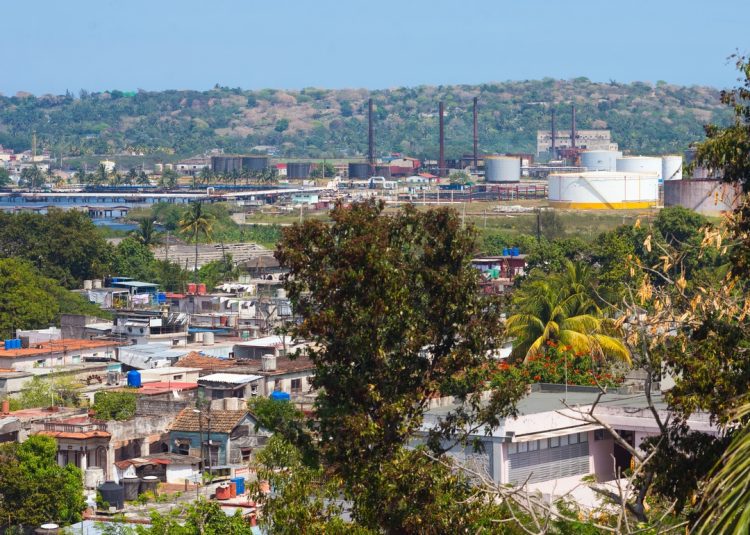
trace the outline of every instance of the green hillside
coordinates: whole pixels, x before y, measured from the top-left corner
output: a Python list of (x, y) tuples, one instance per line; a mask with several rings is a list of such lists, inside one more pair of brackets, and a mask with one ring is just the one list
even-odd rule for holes
[(117, 154), (130, 150), (152, 154), (184, 156), (218, 147), (230, 152), (246, 152), (259, 145), (276, 145), (280, 157), (357, 157), (367, 150), (366, 101), (371, 94), (376, 104), (376, 134), (378, 155), (396, 151), (420, 157), (435, 157), (437, 152), (437, 108), (439, 99), (446, 102), (446, 157), (454, 157), (471, 150), (471, 102), (476, 95), (480, 100), (480, 150), (491, 152), (535, 152), (537, 129), (548, 128), (550, 103), (556, 103), (560, 128), (569, 128), (570, 104), (576, 102), (579, 128), (611, 128), (614, 141), (633, 153), (648, 154), (681, 151), (691, 142), (703, 138), (703, 123), (727, 124), (732, 112), (720, 104), (718, 89), (642, 83), (594, 83), (585, 78), (564, 81), (550, 79), (470, 85), (400, 88), (373, 91), (352, 89), (330, 90), (309, 88), (298, 91), (268, 89), (256, 91), (218, 87), (208, 91), (111, 92), (36, 96), (25, 94), (0, 98), (0, 144), (17, 149), (29, 148), (32, 130), (36, 130), (40, 146), (69, 155)]

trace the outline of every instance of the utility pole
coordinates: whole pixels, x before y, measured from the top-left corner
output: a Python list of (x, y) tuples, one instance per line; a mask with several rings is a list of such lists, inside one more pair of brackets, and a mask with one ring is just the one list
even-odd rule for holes
[(439, 177), (443, 177), (445, 172), (444, 145), (444, 102), (440, 100), (439, 105), (439, 152), (438, 175)]
[(536, 211), (537, 228), (536, 230), (537, 238), (537, 242), (540, 243), (541, 239), (541, 208), (537, 208)]

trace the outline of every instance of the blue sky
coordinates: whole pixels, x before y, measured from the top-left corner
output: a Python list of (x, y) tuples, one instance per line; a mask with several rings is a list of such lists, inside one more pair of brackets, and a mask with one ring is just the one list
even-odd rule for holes
[(596, 81), (658, 81), (726, 87), (734, 84), (738, 76), (726, 58), (737, 50), (750, 53), (750, 32), (745, 28), (750, 17), (750, 0), (631, 0), (624, 2), (601, 0), (431, 0), (179, 0), (38, 0), (34, 2), (7, 0), (2, 3), (0, 92), (9, 96), (22, 89), (38, 94), (81, 90), (206, 89), (216, 84), (247, 88), (359, 87), (380, 88), (426, 84), (447, 84), (585, 76)]

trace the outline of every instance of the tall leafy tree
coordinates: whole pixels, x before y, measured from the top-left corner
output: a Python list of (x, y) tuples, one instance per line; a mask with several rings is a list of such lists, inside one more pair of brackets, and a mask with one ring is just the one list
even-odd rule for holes
[[(291, 333), (314, 342), (308, 353), (316, 367), (314, 383), (321, 391), (315, 402), (315, 429), (320, 439), (321, 462), (342, 477), (349, 496), (354, 500), (354, 516), (368, 527), (382, 526), (388, 531), (417, 532), (420, 515), (438, 508), (443, 516), (460, 513), (454, 508), (439, 509), (441, 493), (437, 492), (440, 468), (418, 452), (408, 453), (404, 448), (420, 425), (431, 398), (449, 394), (462, 404), (459, 412), (448, 415), (430, 443), (439, 454), (441, 432), (452, 435), (470, 421), (497, 425), (498, 419), (514, 413), (514, 402), (524, 393), (525, 385), (512, 383), (483, 400), (484, 372), (490, 350), (499, 346), (501, 339), (499, 302), (478, 292), (478, 272), (469, 264), (476, 246), (474, 229), (464, 228), (457, 212), (447, 209), (420, 212), (411, 205), (393, 215), (383, 214), (384, 204), (370, 201), (346, 207), (339, 202), (331, 213), (332, 225), (313, 220), (287, 228), (275, 255), (291, 272), (285, 286), (302, 321)], [(411, 483), (395, 491), (384, 471), (386, 466), (394, 467), (392, 475), (400, 471)], [(388, 503), (394, 508), (402, 491), (399, 509), (387, 518), (376, 513)]]
[(146, 246), (150, 246), (160, 243), (160, 237), (158, 232), (157, 232), (154, 219), (150, 217), (143, 217), (138, 219), (138, 228), (133, 231), (133, 236), (141, 243)]
[(0, 445), (0, 525), (5, 530), (15, 527), (33, 529), (41, 524), (51, 522), (69, 524), (80, 520), (84, 507), (83, 480), (81, 471), (72, 464), (61, 468), (57, 463), (57, 444), (53, 438), (34, 434), (22, 443), (8, 443)]

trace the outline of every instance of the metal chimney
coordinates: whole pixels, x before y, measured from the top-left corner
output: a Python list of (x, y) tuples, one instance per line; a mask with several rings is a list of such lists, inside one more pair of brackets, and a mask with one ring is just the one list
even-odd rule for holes
[(474, 96), (473, 103), (473, 162), (475, 173), (478, 168), (478, 98)]
[(375, 158), (374, 157), (374, 138), (373, 115), (373, 100), (371, 97), (368, 102), (368, 161), (370, 168), (370, 176), (374, 175)]
[(445, 173), (444, 145), (444, 105), (443, 101), (439, 101), (439, 155), (438, 176), (443, 177)]
[(551, 111), (551, 151), (550, 149), (551, 158), (556, 159), (556, 111), (554, 106)]
[(575, 105), (572, 105), (572, 117), (571, 140), (571, 148), (576, 148), (576, 139), (577, 135), (576, 130), (576, 110)]

